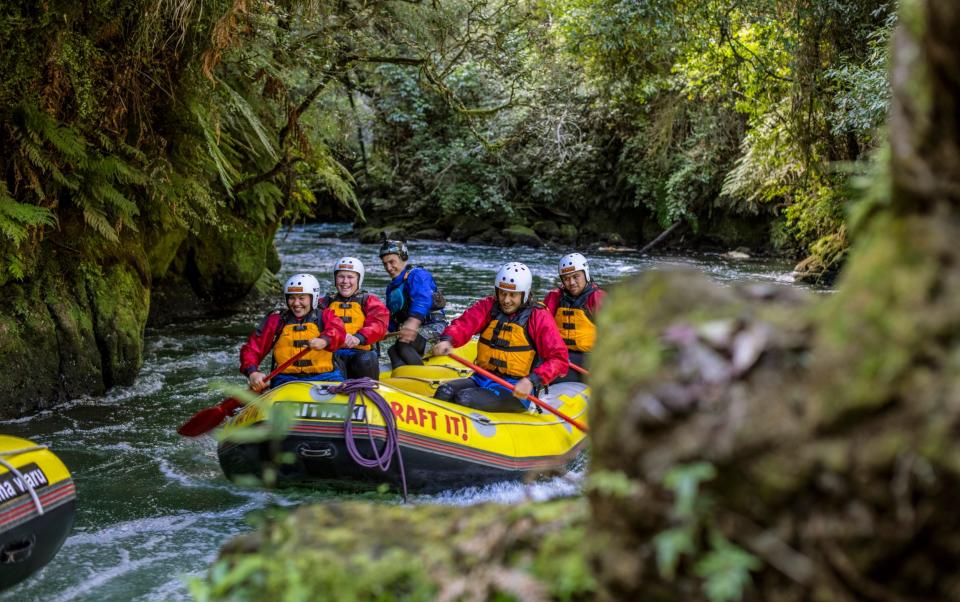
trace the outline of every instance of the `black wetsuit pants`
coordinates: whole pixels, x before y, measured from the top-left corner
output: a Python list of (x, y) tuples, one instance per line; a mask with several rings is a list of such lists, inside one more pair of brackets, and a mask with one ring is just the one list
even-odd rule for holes
[(440, 386), (433, 397), (445, 401), (451, 401), (456, 404), (487, 412), (525, 412), (526, 408), (521, 401), (505, 389), (499, 388), (495, 390), (479, 387), (474, 380), (468, 378), (449, 381)]
[(397, 341), (388, 351), (392, 369), (396, 368), (403, 365), (423, 365), (422, 356), (426, 348), (427, 339), (420, 334), (418, 334), (413, 342), (409, 343)]
[(342, 365), (342, 371), (346, 379), (353, 379), (367, 377), (378, 381), (380, 372), (379, 359), (377, 352), (372, 350), (361, 350), (348, 356), (344, 355), (338, 355), (337, 358)]
[[(556, 378), (553, 382), (555, 383), (566, 382), (584, 382), (584, 376), (570, 367), (568, 371), (565, 376)], [(569, 361), (577, 366), (584, 367), (585, 362), (589, 356), (587, 353), (574, 351), (569, 351)]]

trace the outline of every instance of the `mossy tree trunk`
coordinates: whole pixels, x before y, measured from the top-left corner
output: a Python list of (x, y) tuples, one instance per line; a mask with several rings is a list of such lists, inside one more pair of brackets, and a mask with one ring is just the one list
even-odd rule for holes
[(595, 528), (602, 536), (595, 560), (603, 599), (724, 599), (715, 588), (730, 584), (731, 574), (745, 578), (733, 588), (736, 595), (751, 600), (946, 600), (960, 597), (960, 546), (956, 508), (960, 501), (960, 313), (960, 43), (960, 5), (946, 0), (914, 0), (902, 2), (902, 24), (894, 42), (891, 189), (854, 231), (855, 247), (835, 294), (820, 302), (805, 302), (755, 288), (720, 288), (693, 275), (654, 274), (623, 287), (600, 321), (605, 349), (631, 350), (596, 358), (595, 475), (617, 475), (630, 485), (615, 491), (596, 490), (591, 496)]

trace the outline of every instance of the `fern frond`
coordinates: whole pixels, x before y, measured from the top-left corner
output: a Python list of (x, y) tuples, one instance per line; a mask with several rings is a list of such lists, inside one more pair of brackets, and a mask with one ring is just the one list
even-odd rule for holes
[(25, 276), (25, 265), (18, 255), (14, 254), (12, 255), (6, 254), (7, 263), (6, 268), (8, 273), (16, 280), (21, 281)]
[(90, 187), (90, 193), (100, 202), (116, 209), (121, 217), (126, 218), (130, 218), (139, 214), (139, 209), (135, 203), (131, 201), (114, 187), (106, 183), (100, 183)]
[(763, 118), (743, 139), (741, 155), (736, 159), (733, 169), (725, 175), (719, 198), (733, 202), (742, 201), (755, 211), (760, 204), (780, 197), (786, 193), (805, 171), (802, 162), (795, 154), (795, 147), (786, 131), (777, 124), (775, 111)]
[(92, 171), (95, 177), (106, 180), (123, 184), (130, 184), (141, 185), (146, 182), (146, 175), (139, 169), (122, 160), (119, 156), (113, 155), (106, 155), (87, 165), (88, 170)]
[(102, 236), (112, 242), (118, 242), (119, 238), (116, 231), (103, 212), (88, 205), (83, 208), (83, 216), (86, 224), (90, 226)]
[(222, 183), (229, 192), (232, 188), (233, 184), (240, 174), (236, 167), (230, 162), (219, 143), (219, 132), (210, 122), (204, 110), (196, 103), (191, 103), (190, 110), (198, 124), (202, 133), (208, 157), (211, 159)]
[(355, 181), (348, 169), (332, 157), (325, 146), (319, 148), (323, 151), (317, 153), (317, 160), (314, 164), (315, 174), (333, 196), (345, 206), (355, 212), (361, 219), (365, 219), (354, 189)]
[(230, 101), (230, 108), (238, 112), (249, 125), (258, 140), (271, 159), (275, 161), (279, 160), (279, 155), (273, 141), (273, 137), (267, 133), (266, 129), (261, 121), (247, 100), (223, 80), (219, 80), (218, 83), (221, 88), (226, 94)]
[(65, 157), (74, 162), (82, 161), (87, 157), (87, 143), (84, 137), (76, 130), (68, 126), (63, 125), (57, 120), (44, 112), (29, 104), (22, 104), (20, 110), (24, 125), (30, 132), (51, 145)]
[(35, 167), (42, 173), (49, 176), (57, 183), (69, 189), (74, 191), (78, 188), (78, 184), (75, 178), (64, 174), (47, 152), (38, 141), (37, 135), (29, 135), (22, 136), (18, 136), (18, 141), (20, 145), (21, 154)]
[(48, 209), (31, 204), (19, 203), (10, 195), (5, 183), (0, 182), (0, 232), (16, 246), (25, 241), (32, 229), (55, 224), (54, 215)]

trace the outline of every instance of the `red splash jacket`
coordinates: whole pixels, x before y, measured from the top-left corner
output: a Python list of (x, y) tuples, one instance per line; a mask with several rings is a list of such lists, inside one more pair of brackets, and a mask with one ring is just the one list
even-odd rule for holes
[(569, 352), (586, 353), (592, 351), (596, 338), (595, 316), (606, 294), (596, 284), (591, 282), (585, 288), (575, 299), (563, 290), (558, 288), (550, 292), (544, 301), (547, 309), (554, 318), (561, 336)]
[[(284, 320), (283, 316), (288, 310), (271, 312), (248, 338), (247, 342), (242, 347), (240, 353), (240, 372), (248, 376), (253, 372), (259, 370), (259, 364), (272, 349), (277, 337), (278, 331), (282, 327)], [(328, 341), (325, 351), (334, 352), (339, 349), (342, 344), (346, 334), (343, 323), (332, 310), (324, 309), (319, 317), (323, 327), (319, 337)], [(320, 310), (315, 310), (306, 315), (301, 322), (309, 319), (312, 313)]]
[[(584, 306), (588, 311), (595, 315), (606, 297), (607, 293), (591, 282), (587, 284), (587, 289), (584, 293), (588, 294), (587, 300)], [(547, 294), (543, 302), (550, 314), (555, 315), (561, 299), (566, 292), (558, 287)]]
[[(363, 297), (362, 314), (362, 326), (353, 333), (360, 341), (362, 346), (372, 345), (382, 340), (387, 332), (390, 315), (389, 310), (382, 300), (372, 293), (363, 292), (347, 298), (332, 294), (326, 296), (321, 302), (324, 309), (329, 308), (333, 302), (352, 302)], [(350, 328), (344, 324), (345, 329), (349, 332)]]
[[(543, 307), (534, 307), (528, 322), (527, 329), (541, 364), (533, 369), (531, 380), (536, 386), (548, 384), (558, 377), (565, 375), (568, 370), (568, 353), (552, 315)], [(449, 340), (454, 347), (462, 346), (473, 336), (481, 333), (491, 321), (496, 302), (495, 297), (489, 296), (476, 302), (460, 316), (452, 321), (442, 334), (441, 339)]]

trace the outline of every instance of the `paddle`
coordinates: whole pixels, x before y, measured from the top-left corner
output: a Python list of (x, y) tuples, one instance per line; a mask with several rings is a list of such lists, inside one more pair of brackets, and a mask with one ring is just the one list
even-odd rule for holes
[(575, 371), (586, 376), (590, 376), (590, 372), (584, 368), (571, 362), (568, 362), (569, 367)]
[[(238, 408), (242, 406), (243, 402), (231, 397), (214, 406), (203, 409), (198, 412), (179, 428), (177, 432), (182, 436), (195, 437), (207, 433), (221, 424), (225, 418), (229, 416)], [(311, 350), (308, 345), (280, 365), (266, 376), (265, 381), (269, 381), (284, 370), (295, 361), (299, 359)]]
[[(448, 355), (456, 361), (514, 392), (515, 386), (511, 384), (507, 381), (463, 358), (452, 353)], [(549, 405), (530, 394), (528, 394), (524, 397), (539, 407), (553, 414), (577, 428), (586, 434), (588, 430), (586, 426)]]

